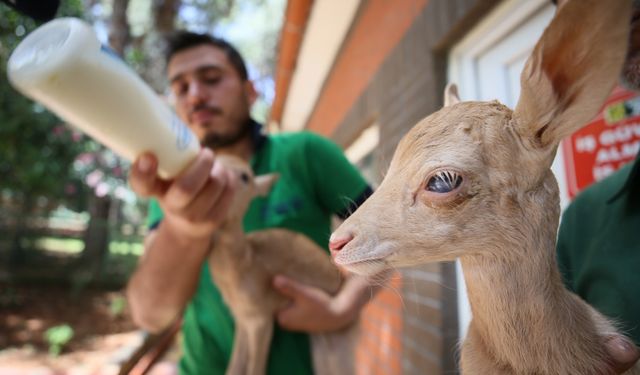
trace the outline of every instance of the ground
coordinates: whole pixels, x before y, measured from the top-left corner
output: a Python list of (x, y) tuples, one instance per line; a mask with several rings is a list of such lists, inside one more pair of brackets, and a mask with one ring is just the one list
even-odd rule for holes
[[(143, 340), (143, 333), (134, 326), (122, 291), (86, 290), (79, 292), (72, 292), (64, 287), (22, 286), (0, 284), (0, 375), (98, 375), (117, 374), (120, 363), (127, 359)], [(48, 353), (49, 345), (44, 336), (44, 332), (51, 327), (66, 324), (73, 328), (73, 337), (64, 347), (60, 356), (53, 356)]]

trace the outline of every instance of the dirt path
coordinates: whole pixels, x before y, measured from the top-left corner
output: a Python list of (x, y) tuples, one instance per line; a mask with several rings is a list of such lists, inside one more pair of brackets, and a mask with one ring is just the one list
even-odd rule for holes
[[(132, 321), (122, 291), (109, 291), (89, 290), (74, 294), (67, 289), (59, 287), (19, 287), (0, 284), (0, 375), (106, 375), (117, 374), (120, 363), (127, 359), (143, 340), (143, 333), (138, 331)], [(54, 357), (48, 354), (49, 345), (43, 334), (51, 327), (66, 324), (73, 328), (73, 337), (64, 347), (61, 355)]]

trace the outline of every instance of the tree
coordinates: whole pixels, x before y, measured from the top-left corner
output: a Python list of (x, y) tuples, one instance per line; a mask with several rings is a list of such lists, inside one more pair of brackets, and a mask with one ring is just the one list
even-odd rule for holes
[[(14, 214), (0, 215), (0, 225), (3, 218), (10, 218), (22, 228), (28, 215), (36, 212), (45, 216), (48, 210), (62, 204), (70, 208), (91, 213), (89, 225), (85, 235), (85, 251), (79, 264), (81, 268), (97, 273), (108, 250), (108, 221), (120, 216), (122, 200), (126, 195), (130, 206), (132, 193), (127, 188), (126, 174), (129, 163), (119, 158), (109, 150), (68, 127), (41, 106), (26, 99), (12, 89), (3, 73), (0, 77), (0, 203), (0, 210), (7, 210), (5, 202), (10, 201)], [(163, 41), (166, 35), (178, 28), (204, 32), (232, 30), (230, 18), (244, 16), (246, 34), (237, 39), (229, 38), (248, 59), (249, 71), (261, 87), (269, 89), (276, 47), (277, 32), (281, 23), (277, 17), (278, 9), (282, 10), (285, 0), (268, 0), (280, 5), (266, 7), (267, 0), (64, 0), (57, 16), (83, 16), (93, 24), (101, 37), (105, 36), (113, 50), (135, 69), (160, 94), (166, 87), (164, 70)], [(8, 56), (22, 38), (37, 26), (35, 22), (0, 4), (0, 70), (5, 71)], [(258, 120), (265, 120), (270, 99), (268, 95), (260, 100)], [(15, 242), (19, 246), (22, 231), (16, 231)], [(24, 254), (16, 250), (16, 260)]]
[[(0, 77), (0, 176), (0, 190), (17, 210), (9, 217), (15, 226), (11, 259), (18, 263), (24, 259), (21, 242), (28, 216), (38, 212), (46, 212), (61, 202), (71, 202), (77, 190), (69, 187), (79, 185), (71, 167), (76, 155), (83, 149), (83, 138), (79, 133), (71, 131), (61, 125), (61, 121), (42, 107), (19, 94), (10, 86), (4, 72)], [(5, 72), (8, 57), (21, 38), (37, 26), (36, 22), (15, 12), (4, 6), (0, 6), (0, 71)], [(61, 14), (78, 16), (81, 11), (80, 3), (68, 0), (60, 9)]]

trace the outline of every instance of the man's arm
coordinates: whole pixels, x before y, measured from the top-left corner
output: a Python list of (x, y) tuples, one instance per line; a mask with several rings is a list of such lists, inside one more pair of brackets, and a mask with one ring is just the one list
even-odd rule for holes
[(225, 217), (234, 191), (235, 183), (233, 176), (214, 161), (213, 152), (204, 149), (192, 164), (178, 177), (172, 181), (161, 180), (157, 175), (157, 159), (149, 154), (144, 155), (133, 164), (130, 176), (130, 183), (134, 191), (141, 196), (155, 197), (164, 211), (164, 218), (158, 228), (150, 233), (145, 240), (145, 252), (127, 287), (127, 295), (134, 321), (143, 328), (152, 332), (159, 332), (170, 324), (181, 312), (195, 291), (201, 267), (209, 252), (210, 238), (211, 234)]

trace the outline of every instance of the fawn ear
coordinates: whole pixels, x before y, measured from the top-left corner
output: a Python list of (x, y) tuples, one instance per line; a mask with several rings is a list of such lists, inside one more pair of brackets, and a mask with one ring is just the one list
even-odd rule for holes
[(270, 173), (272, 174), (261, 175), (255, 177), (254, 182), (256, 186), (256, 195), (264, 197), (268, 195), (276, 181), (279, 179), (280, 175), (277, 173)]
[(562, 139), (584, 125), (596, 115), (618, 79), (626, 54), (626, 48), (629, 38), (629, 26), (631, 18), (631, 0), (573, 0), (558, 9), (556, 15), (536, 45), (521, 74), (521, 94), (514, 113), (515, 125), (519, 134), (530, 141), (533, 146), (553, 150)]
[(446, 107), (451, 106), (460, 102), (461, 102), (460, 98), (459, 98), (457, 85), (453, 83), (449, 83), (445, 88), (444, 95), (444, 106)]

